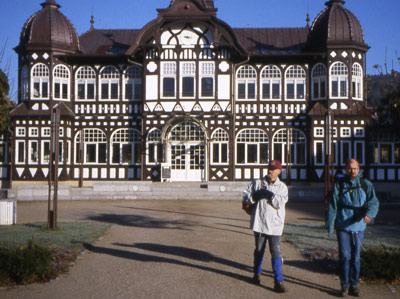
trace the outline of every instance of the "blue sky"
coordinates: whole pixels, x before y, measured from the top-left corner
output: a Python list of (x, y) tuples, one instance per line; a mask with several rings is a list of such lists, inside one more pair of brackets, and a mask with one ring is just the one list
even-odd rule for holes
[[(389, 70), (394, 69), (400, 72), (400, 65), (397, 58), (400, 54), (400, 20), (399, 16), (400, 6), (400, 0), (347, 0), (344, 6), (356, 15), (363, 28), (366, 42), (371, 48), (367, 54), (367, 74), (374, 74), (378, 72), (372, 67), (378, 63), (384, 70), (385, 58)], [(152, 20), (157, 17), (157, 8), (167, 8), (171, 0), (55, 0), (61, 7), (61, 11), (74, 25), (79, 35), (87, 31), (90, 26), (90, 16), (94, 15), (95, 22), (94, 27), (100, 29), (139, 29)], [(315, 18), (325, 7), (325, 0), (214, 0), (215, 5), (218, 9), (217, 17), (228, 23), (231, 27), (301, 27), (306, 25), (306, 13), (310, 14), (311, 23)], [(16, 90), (17, 66), (17, 56), (13, 49), (19, 42), (19, 36), (23, 25), (30, 16), (41, 9), (40, 3), (46, 0), (0, 0), (0, 50), (4, 49), (0, 64), (1, 69), (9, 69), (10, 82)]]

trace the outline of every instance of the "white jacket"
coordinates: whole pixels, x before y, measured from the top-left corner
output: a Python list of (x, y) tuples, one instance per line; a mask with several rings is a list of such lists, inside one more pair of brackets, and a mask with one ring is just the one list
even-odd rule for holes
[(250, 227), (253, 231), (269, 235), (282, 235), (284, 226), (285, 214), (285, 205), (288, 200), (288, 187), (278, 178), (275, 182), (269, 183), (264, 179), (253, 180), (243, 192), (243, 202), (246, 204), (254, 204), (253, 195), (255, 191), (265, 188), (274, 194), (268, 199), (263, 199), (258, 201), (252, 211), (251, 216)]

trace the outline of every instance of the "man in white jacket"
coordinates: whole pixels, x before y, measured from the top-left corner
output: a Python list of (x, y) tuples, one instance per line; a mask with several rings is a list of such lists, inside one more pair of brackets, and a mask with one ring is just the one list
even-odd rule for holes
[(288, 200), (288, 188), (278, 177), (281, 173), (282, 168), (280, 160), (272, 160), (268, 166), (268, 173), (263, 179), (253, 180), (243, 192), (243, 206), (252, 205), (250, 227), (254, 233), (255, 239), (254, 262), (254, 273), (253, 282), (258, 285), (260, 284), (260, 278), (262, 271), (262, 263), (267, 241), (268, 241), (271, 255), (271, 259), (274, 276), (274, 290), (279, 293), (287, 292), (283, 282), (284, 280), (282, 273), (282, 259), (280, 249), (280, 241), (284, 226), (285, 212), (285, 205)]

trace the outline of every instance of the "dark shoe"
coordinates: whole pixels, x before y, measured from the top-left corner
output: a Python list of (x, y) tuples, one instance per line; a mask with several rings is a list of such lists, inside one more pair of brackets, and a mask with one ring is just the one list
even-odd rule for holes
[(279, 282), (275, 282), (274, 287), (274, 291), (278, 293), (283, 293), (287, 292), (287, 289), (285, 287), (283, 282), (277, 283)]
[(340, 296), (342, 297), (346, 297), (348, 293), (348, 287), (346, 286), (341, 286), (340, 292)]
[(353, 287), (354, 286), (350, 286), (349, 291), (349, 295), (357, 297), (360, 297), (360, 292), (357, 286)]
[(260, 274), (254, 274), (253, 278), (252, 280), (255, 285), (260, 285)]

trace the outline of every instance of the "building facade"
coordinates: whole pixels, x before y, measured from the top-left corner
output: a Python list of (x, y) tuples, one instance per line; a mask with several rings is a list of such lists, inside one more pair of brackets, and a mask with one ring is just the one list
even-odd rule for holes
[(168, 8), (158, 10), (158, 17), (140, 29), (120, 30), (98, 30), (92, 25), (89, 31), (79, 36), (68, 18), (62, 14), (56, 0), (46, 0), (39, 11), (29, 18), (23, 27), (19, 44), (15, 49), (19, 57), (19, 103), (12, 112), (13, 134), (9, 142), (11, 150), (5, 162), (11, 165), (5, 176), (13, 182), (49, 180), (49, 161), (58, 160), (57, 179), (73, 184), (79, 181), (114, 180), (187, 181), (245, 181), (266, 175), (266, 166), (270, 159), (280, 159), (283, 166), (282, 179), (297, 181), (323, 181), (327, 163), (337, 171), (343, 169), (346, 159), (354, 157), (359, 160), (366, 176), (373, 180), (400, 181), (400, 142), (372, 142), (368, 137), (368, 123), (374, 111), (365, 104), (365, 75), (367, 46), (360, 23), (341, 0), (330, 0), (312, 23), (299, 28), (233, 28), (218, 18), (213, 0), (172, 0)]

